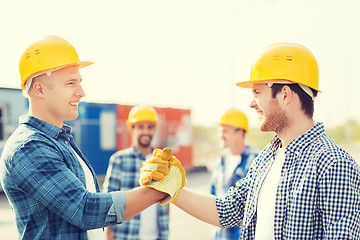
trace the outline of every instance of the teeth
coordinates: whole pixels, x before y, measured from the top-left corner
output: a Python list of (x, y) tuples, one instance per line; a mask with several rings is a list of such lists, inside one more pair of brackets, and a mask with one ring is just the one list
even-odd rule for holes
[(77, 102), (72, 102), (74, 103), (70, 103), (70, 105), (74, 106), (78, 106), (79, 103)]

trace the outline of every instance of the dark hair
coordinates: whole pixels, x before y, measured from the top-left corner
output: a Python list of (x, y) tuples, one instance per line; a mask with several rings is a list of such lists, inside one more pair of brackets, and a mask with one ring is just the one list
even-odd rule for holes
[(243, 135), (244, 136), (245, 136), (246, 130), (242, 128), (236, 127), (235, 128), (235, 132), (240, 131), (242, 131)]
[[(311, 97), (297, 84), (284, 84), (274, 83), (271, 88), (272, 90), (272, 96), (274, 99), (279, 92), (280, 92), (284, 85), (289, 86), (290, 89), (298, 95), (301, 103), (301, 107), (304, 112), (307, 116), (311, 118), (313, 117), (314, 109), (314, 103)], [(316, 97), (318, 92), (314, 89), (310, 88), (314, 95), (314, 97)]]

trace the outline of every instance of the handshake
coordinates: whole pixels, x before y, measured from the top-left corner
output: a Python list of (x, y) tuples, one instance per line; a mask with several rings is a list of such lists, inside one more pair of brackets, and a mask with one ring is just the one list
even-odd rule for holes
[(164, 148), (163, 150), (159, 149), (155, 149), (153, 152), (153, 157), (143, 162), (139, 172), (139, 181), (140, 185), (156, 189), (156, 190), (167, 193), (169, 196), (160, 202), (159, 205), (164, 205), (170, 203), (174, 201), (178, 198), (181, 187), (182, 189), (186, 184), (186, 174), (180, 162), (176, 157), (172, 155), (172, 151), (171, 148)]

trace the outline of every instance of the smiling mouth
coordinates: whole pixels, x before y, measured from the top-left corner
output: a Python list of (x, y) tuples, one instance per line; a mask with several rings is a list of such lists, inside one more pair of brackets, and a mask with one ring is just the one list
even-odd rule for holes
[(79, 103), (80, 102), (71, 102), (70, 105), (73, 106), (78, 107)]
[(264, 115), (262, 111), (257, 111), (258, 117), (258, 119), (261, 119)]

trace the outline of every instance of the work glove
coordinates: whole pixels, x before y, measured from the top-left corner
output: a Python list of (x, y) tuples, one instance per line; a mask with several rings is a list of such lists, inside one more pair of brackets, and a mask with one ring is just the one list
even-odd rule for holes
[(169, 172), (170, 165), (169, 161), (172, 157), (172, 150), (169, 148), (164, 148), (163, 150), (159, 149), (154, 149), (153, 153), (153, 157), (143, 162), (139, 173), (140, 177), (139, 178), (139, 184), (143, 186), (147, 185), (148, 184), (153, 180), (158, 181), (163, 179), (165, 175), (167, 175)]
[[(185, 171), (180, 162), (175, 156), (172, 156), (172, 150), (169, 148), (164, 148), (163, 150), (157, 149), (154, 150), (152, 158), (144, 162), (140, 170), (140, 180), (139, 178), (140, 185), (156, 189), (156, 190), (167, 193), (169, 196), (161, 201), (160, 201), (159, 205), (164, 205), (175, 201), (178, 197), (180, 189), (186, 185), (186, 175)], [(167, 161), (169, 165), (168, 172), (164, 171), (163, 165), (164, 167), (163, 161)], [(161, 162), (161, 167), (158, 166), (156, 167), (152, 165)], [(146, 177), (150, 174), (147, 172), (151, 172), (151, 181), (147, 181), (150, 177)]]

